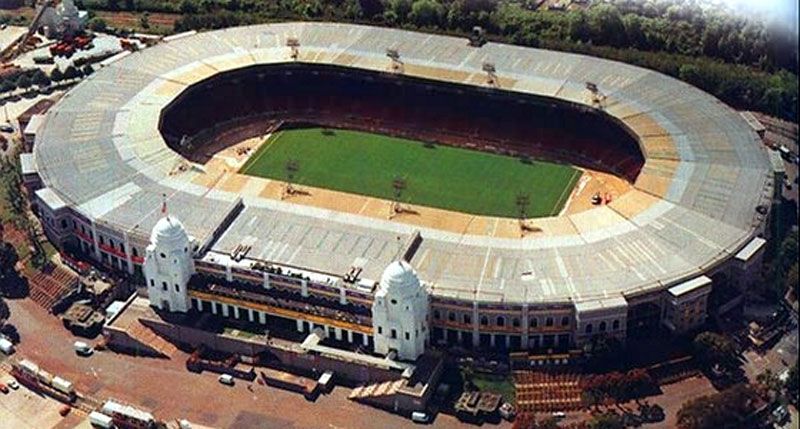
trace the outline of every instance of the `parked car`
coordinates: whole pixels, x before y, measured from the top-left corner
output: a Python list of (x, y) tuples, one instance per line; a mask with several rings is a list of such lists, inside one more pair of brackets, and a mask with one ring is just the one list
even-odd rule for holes
[(73, 347), (76, 353), (81, 356), (90, 356), (93, 352), (93, 348), (88, 344), (82, 341), (74, 341)]
[(219, 376), (218, 381), (222, 384), (228, 385), (229, 386), (233, 386), (235, 383), (234, 379), (231, 375), (227, 374), (223, 374)]
[(428, 423), (430, 418), (427, 413), (419, 411), (416, 411), (411, 413), (411, 420), (416, 423)]
[(17, 381), (12, 379), (8, 383), (8, 387), (9, 387), (13, 390), (18, 390), (20, 386), (18, 382)]
[(8, 394), (9, 392), (9, 391), (8, 387), (4, 384), (0, 383), (0, 392), (2, 392), (4, 394)]
[(0, 131), (7, 133), (10, 133), (14, 132), (14, 127), (8, 124), (0, 124)]

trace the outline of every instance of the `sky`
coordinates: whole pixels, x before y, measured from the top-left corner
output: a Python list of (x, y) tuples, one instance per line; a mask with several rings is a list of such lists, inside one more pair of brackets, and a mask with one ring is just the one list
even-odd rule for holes
[(724, 4), (736, 10), (750, 14), (754, 12), (759, 15), (768, 23), (776, 23), (785, 28), (797, 34), (798, 32), (798, 0), (700, 0), (712, 4)]

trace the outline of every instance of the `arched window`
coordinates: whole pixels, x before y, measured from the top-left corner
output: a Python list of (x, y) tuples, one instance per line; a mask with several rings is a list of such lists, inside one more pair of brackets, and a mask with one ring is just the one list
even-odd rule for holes
[(466, 324), (471, 324), (471, 319), (470, 315), (466, 314), (463, 317), (463, 323)]
[(601, 332), (605, 332), (606, 330), (607, 325), (605, 321), (602, 321), (599, 326), (599, 331)]
[(391, 329), (391, 337), (392, 339), (396, 339), (397, 337), (397, 333), (396, 329)]
[(520, 322), (519, 318), (516, 318), (516, 317), (512, 319), (512, 326), (515, 327), (515, 328), (520, 326)]
[(434, 314), (433, 315), (436, 320), (440, 319), (440, 311), (438, 310), (434, 310)]
[(585, 333), (587, 334), (591, 334), (593, 330), (593, 326), (590, 322), (590, 324), (587, 324), (585, 328)]
[(612, 324), (613, 330), (618, 330), (620, 325), (620, 324), (619, 320), (614, 320)]
[(175, 284), (175, 290), (176, 292), (180, 292), (180, 288), (178, 284)]
[(456, 320), (456, 316), (454, 312), (449, 312), (448, 316), (448, 320), (450, 321), (454, 321)]
[(561, 325), (564, 326), (568, 326), (569, 324), (569, 317), (565, 316), (561, 318)]
[(548, 327), (552, 327), (554, 324), (554, 319), (551, 317), (547, 317), (546, 322), (546, 326)]
[(538, 318), (534, 317), (530, 319), (529, 324), (531, 328), (537, 328), (538, 326)]
[(480, 323), (483, 326), (487, 326), (488, 324), (488, 318), (485, 316), (481, 316)]
[(166, 281), (162, 282), (162, 290), (167, 291), (168, 287), (166, 282), (164, 282)]
[(506, 326), (505, 325), (505, 318), (502, 316), (498, 316), (496, 319), (496, 325), (500, 327)]

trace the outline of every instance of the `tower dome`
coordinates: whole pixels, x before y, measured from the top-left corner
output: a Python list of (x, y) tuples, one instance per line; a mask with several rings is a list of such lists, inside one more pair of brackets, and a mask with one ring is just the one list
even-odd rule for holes
[(421, 286), (420, 281), (415, 271), (411, 265), (404, 261), (395, 261), (388, 265), (384, 271), (380, 283), (379, 293), (398, 295), (411, 295), (417, 292)]
[(171, 245), (182, 245), (190, 240), (182, 223), (177, 218), (170, 216), (164, 216), (157, 222), (152, 231), (151, 236), (151, 243), (170, 246)]

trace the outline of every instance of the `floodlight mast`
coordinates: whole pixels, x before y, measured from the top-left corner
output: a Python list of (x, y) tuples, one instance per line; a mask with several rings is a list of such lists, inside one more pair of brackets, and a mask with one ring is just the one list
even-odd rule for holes
[(607, 97), (598, 87), (596, 83), (591, 82), (587, 81), (584, 85), (589, 93), (589, 100), (592, 106), (598, 108), (602, 108), (605, 101)]
[(393, 48), (386, 48), (386, 55), (391, 61), (391, 70), (396, 73), (402, 73), (403, 69), (403, 63), (400, 58), (400, 55), (397, 49)]
[(499, 86), (497, 81), (496, 70), (494, 63), (490, 62), (484, 62), (482, 65), (482, 70), (487, 73), (487, 84), (490, 86), (495, 87)]
[(286, 44), (291, 50), (290, 56), (293, 60), (297, 60), (299, 55), (299, 48), (300, 44), (299, 40), (295, 37), (291, 37), (287, 39)]

